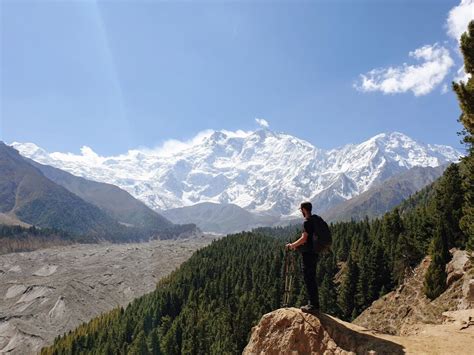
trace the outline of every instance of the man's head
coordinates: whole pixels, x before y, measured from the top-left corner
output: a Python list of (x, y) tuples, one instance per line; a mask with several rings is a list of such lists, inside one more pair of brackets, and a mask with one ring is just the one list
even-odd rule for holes
[(312, 206), (311, 202), (307, 201), (300, 203), (300, 209), (303, 214), (303, 215), (305, 218), (311, 216), (312, 210)]

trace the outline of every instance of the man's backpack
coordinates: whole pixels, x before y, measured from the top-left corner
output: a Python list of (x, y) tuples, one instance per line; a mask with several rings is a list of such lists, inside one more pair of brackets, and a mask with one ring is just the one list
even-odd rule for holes
[(317, 253), (323, 253), (331, 251), (332, 238), (330, 229), (328, 225), (324, 219), (318, 215), (312, 215), (311, 218), (314, 224), (314, 232), (312, 237), (313, 239), (313, 250)]

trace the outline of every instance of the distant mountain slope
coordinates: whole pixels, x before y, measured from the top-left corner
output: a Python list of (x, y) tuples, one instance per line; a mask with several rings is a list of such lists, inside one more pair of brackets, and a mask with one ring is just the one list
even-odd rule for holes
[(191, 206), (172, 209), (164, 211), (161, 213), (174, 223), (195, 223), (202, 231), (226, 234), (236, 232), (247, 230), (257, 227), (271, 225), (278, 221), (279, 217), (265, 216), (261, 216), (247, 211), (239, 206), (232, 204), (219, 204), (206, 202)]
[(11, 216), (29, 224), (44, 227), (55, 228), (78, 234), (105, 235), (113, 233), (121, 229), (119, 224), (97, 207), (84, 201), (73, 193), (49, 180), (36, 168), (31, 165), (14, 149), (0, 142), (0, 200), (0, 212)]
[(0, 225), (19, 226), (25, 227), (29, 227), (29, 224), (26, 223), (19, 220), (16, 216), (8, 214), (2, 213), (0, 213)]
[(434, 167), (458, 160), (462, 154), (451, 147), (418, 142), (399, 132), (379, 134), (359, 144), (349, 144), (338, 149), (322, 150), (299, 138), (267, 129), (246, 132), (210, 131), (199, 135), (190, 142), (176, 145), (174, 149), (147, 149), (133, 150), (117, 156), (104, 157), (97, 154), (89, 147), (83, 147), (80, 154), (54, 152), (50, 153), (31, 143), (11, 143), (23, 155), (41, 163), (53, 166), (85, 178), (117, 185), (156, 210), (162, 210), (193, 205), (204, 202), (235, 204), (250, 212), (266, 213), (278, 216), (298, 216), (297, 207), (302, 200), (311, 200), (318, 204), (320, 211), (324, 211), (343, 201), (353, 198), (395, 175), (417, 166)]
[(348, 221), (352, 219), (360, 220), (367, 216), (370, 218), (377, 217), (382, 215), (401, 203), (409, 197), (434, 181), (442, 175), (447, 166), (446, 164), (435, 168), (429, 167), (416, 167), (397, 175), (359, 195), (347, 201), (342, 203), (323, 213), (324, 217), (329, 221)]
[[(113, 218), (119, 222), (127, 225), (150, 230), (161, 230), (172, 226), (171, 222), (148, 207), (142, 202), (136, 199), (127, 192), (114, 185), (92, 181), (79, 177), (73, 175), (60, 169), (38, 163), (30, 159), (27, 160), (36, 167), (49, 179), (67, 189), (84, 200), (100, 208)], [(182, 221), (182, 223), (187, 223), (187, 221)]]

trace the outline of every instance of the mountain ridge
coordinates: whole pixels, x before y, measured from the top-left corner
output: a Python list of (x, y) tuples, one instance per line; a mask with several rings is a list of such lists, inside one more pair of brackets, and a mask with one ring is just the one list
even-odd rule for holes
[(447, 165), (442, 165), (434, 168), (430, 167), (415, 167), (396, 175), (360, 194), (328, 210), (324, 213), (324, 217), (329, 221), (348, 221), (352, 219), (361, 220), (367, 216), (370, 218), (378, 217), (382, 215), (403, 202), (409, 197), (422, 189), (432, 183), (441, 176), (447, 167)]
[(197, 137), (189, 143), (182, 143), (155, 149), (130, 150), (125, 154), (109, 157), (101, 157), (88, 147), (82, 147), (80, 155), (68, 153), (50, 153), (31, 143), (12, 143), (23, 155), (43, 164), (50, 165), (91, 180), (110, 183), (119, 186), (157, 211), (188, 206), (203, 202), (232, 203), (252, 212), (268, 213), (278, 216), (288, 216), (297, 215), (297, 206), (302, 199), (324, 202), (323, 210), (333, 207), (335, 203), (358, 195), (374, 185), (415, 166), (437, 166), (458, 160), (461, 154), (452, 147), (420, 143), (399, 132), (379, 134), (359, 144), (348, 144), (342, 147), (329, 150), (319, 149), (308, 142), (293, 136), (264, 129), (246, 132), (210, 131)]
[(97, 207), (84, 201), (63, 187), (56, 184), (44, 176), (38, 169), (27, 163), (21, 155), (14, 149), (0, 142), (0, 166), (3, 173), (0, 177), (0, 212), (29, 224), (45, 227), (63, 229), (71, 233), (99, 235), (111, 233), (121, 227)]
[(114, 241), (135, 241), (158, 237), (164, 239), (186, 236), (201, 232), (192, 224), (175, 225), (124, 191), (115, 186), (96, 182), (91, 182), (55, 168), (38, 164), (24, 157), (14, 148), (0, 142), (0, 168), (3, 172), (0, 176), (0, 222), (8, 224), (32, 225), (42, 228), (50, 228), (64, 231), (91, 241), (109, 240)]
[(171, 227), (172, 223), (164, 217), (148, 207), (142, 202), (134, 198), (127, 192), (114, 185), (92, 181), (74, 175), (60, 169), (38, 163), (31, 159), (25, 158), (31, 164), (40, 170), (47, 178), (64, 187), (87, 202), (91, 203), (105, 211), (109, 215), (120, 223), (131, 226), (153, 230), (158, 230)]

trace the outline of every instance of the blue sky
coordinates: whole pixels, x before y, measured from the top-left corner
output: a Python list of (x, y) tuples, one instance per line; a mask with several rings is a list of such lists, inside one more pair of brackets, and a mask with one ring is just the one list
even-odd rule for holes
[(1, 114), (0, 139), (6, 141), (33, 142), (49, 151), (77, 152), (85, 144), (101, 155), (117, 154), (139, 146), (155, 147), (170, 139), (188, 140), (204, 129), (251, 130), (258, 128), (255, 118), (265, 118), (273, 130), (298, 136), (322, 148), (331, 148), (351, 142), (359, 142), (380, 132), (399, 131), (424, 142), (446, 144), (461, 148), (457, 134), (459, 109), (450, 84), (462, 65), (456, 37), (468, 17), (474, 18), (472, 0), (348, 1), (229, 2), (79, 1), (34, 2), (1, 0)]

